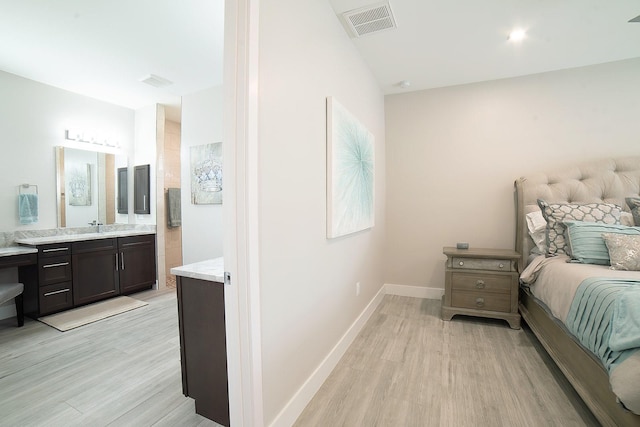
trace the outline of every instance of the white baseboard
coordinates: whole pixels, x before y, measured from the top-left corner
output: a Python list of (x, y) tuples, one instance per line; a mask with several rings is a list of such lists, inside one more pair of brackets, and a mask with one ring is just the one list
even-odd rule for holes
[(420, 298), (431, 299), (441, 299), (444, 294), (444, 289), (440, 288), (431, 288), (415, 286), (411, 286), (394, 284), (385, 284), (384, 287), (386, 294), (403, 296)]
[(277, 416), (274, 421), (270, 424), (270, 427), (288, 427), (293, 425), (304, 409), (328, 377), (373, 313), (380, 303), (386, 293), (384, 284), (375, 296), (317, 368), (306, 381)]
[(276, 417), (269, 427), (288, 427), (293, 425), (304, 409), (328, 377), (380, 303), (386, 294), (412, 297), (430, 299), (441, 299), (445, 289), (391, 284), (384, 284), (380, 290), (371, 301), (317, 368)]

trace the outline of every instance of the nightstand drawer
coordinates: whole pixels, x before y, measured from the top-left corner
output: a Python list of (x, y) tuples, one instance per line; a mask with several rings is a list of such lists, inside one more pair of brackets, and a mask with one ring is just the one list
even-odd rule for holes
[(490, 293), (499, 293), (510, 294), (512, 285), (512, 279), (511, 275), (485, 274), (474, 273), (452, 272), (452, 290), (479, 291)]
[(515, 262), (503, 259), (485, 259), (471, 258), (453, 257), (452, 262), (452, 268), (457, 269), (489, 270), (496, 271), (505, 271), (510, 272), (515, 271)]
[(475, 292), (453, 291), (451, 297), (451, 305), (454, 307), (490, 311), (507, 312), (511, 312), (511, 299), (510, 294), (491, 294), (480, 292)]

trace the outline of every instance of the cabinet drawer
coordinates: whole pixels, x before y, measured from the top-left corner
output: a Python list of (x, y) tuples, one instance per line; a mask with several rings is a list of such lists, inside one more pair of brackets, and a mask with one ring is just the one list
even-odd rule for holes
[(42, 245), (38, 246), (38, 257), (40, 258), (57, 257), (71, 254), (71, 243), (61, 243), (63, 244), (57, 243), (59, 244), (54, 244)]
[(509, 271), (507, 272), (515, 271), (515, 262), (503, 259), (487, 259), (471, 258), (453, 257), (452, 262), (452, 268), (457, 269), (491, 270), (494, 271)]
[(511, 275), (485, 274), (464, 273), (460, 272), (454, 272), (452, 275), (452, 289), (456, 290), (475, 291), (483, 291), (489, 293), (503, 293), (510, 294), (511, 291), (512, 279)]
[(510, 294), (492, 294), (481, 292), (452, 291), (451, 304), (453, 307), (502, 312), (510, 312), (511, 302)]
[(59, 256), (57, 257), (47, 257), (39, 261), (39, 276), (40, 274), (39, 282), (40, 286), (72, 280), (71, 256)]
[(100, 239), (85, 241), (75, 242), (72, 244), (73, 250), (73, 254), (75, 255), (83, 253), (101, 251), (110, 251), (114, 252), (117, 248), (117, 242), (115, 238), (107, 238), (105, 239)]
[(73, 304), (72, 291), (72, 282), (64, 282), (52, 285), (42, 286), (39, 289), (39, 311), (40, 315), (43, 315), (71, 308)]

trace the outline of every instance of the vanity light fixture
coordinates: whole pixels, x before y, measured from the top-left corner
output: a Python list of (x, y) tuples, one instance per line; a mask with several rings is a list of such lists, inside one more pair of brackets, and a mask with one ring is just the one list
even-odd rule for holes
[(72, 141), (80, 142), (84, 143), (116, 148), (120, 148), (120, 145), (118, 141), (114, 141), (106, 137), (97, 136), (93, 134), (87, 133), (77, 129), (69, 129), (65, 131), (65, 139)]

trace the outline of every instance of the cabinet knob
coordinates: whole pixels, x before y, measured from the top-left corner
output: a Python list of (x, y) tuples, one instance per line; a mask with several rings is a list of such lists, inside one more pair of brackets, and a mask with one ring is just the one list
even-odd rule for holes
[(500, 263), (499, 266), (499, 268), (504, 268), (504, 264), (502, 263)]
[(480, 297), (476, 299), (476, 306), (479, 307), (483, 307), (484, 305), (484, 298)]
[(484, 289), (485, 287), (485, 282), (482, 280), (477, 280), (476, 284), (476, 288), (480, 289)]
[(464, 265), (464, 262), (463, 261), (459, 261), (459, 265), (462, 266)]

